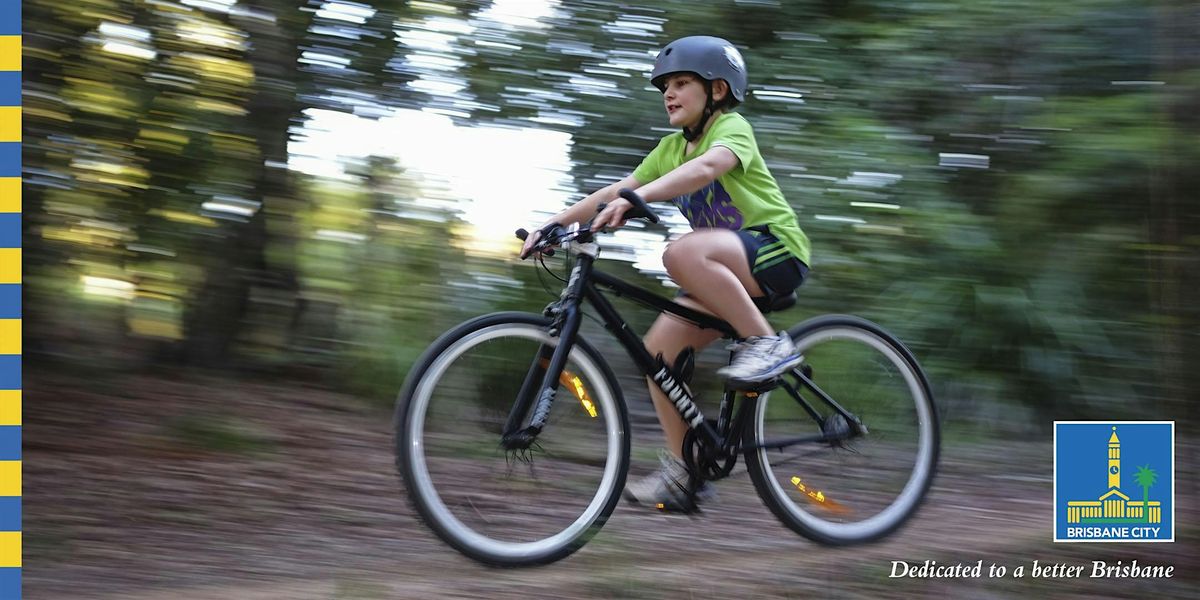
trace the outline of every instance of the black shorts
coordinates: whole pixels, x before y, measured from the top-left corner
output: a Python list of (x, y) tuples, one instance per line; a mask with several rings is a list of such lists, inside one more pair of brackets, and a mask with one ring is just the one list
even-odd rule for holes
[[(788, 251), (781, 241), (772, 234), (766, 226), (736, 231), (743, 244), (750, 269), (755, 279), (764, 293), (764, 296), (752, 297), (754, 304), (765, 313), (779, 298), (790, 295), (804, 282), (810, 268)], [(687, 296), (687, 291), (680, 291), (679, 296)]]
[(787, 250), (782, 241), (772, 235), (766, 225), (749, 229), (737, 231), (746, 251), (747, 258), (752, 274), (765, 294), (764, 298), (754, 298), (755, 304), (761, 308), (771, 305), (776, 298), (790, 295), (802, 284), (809, 271), (808, 266)]

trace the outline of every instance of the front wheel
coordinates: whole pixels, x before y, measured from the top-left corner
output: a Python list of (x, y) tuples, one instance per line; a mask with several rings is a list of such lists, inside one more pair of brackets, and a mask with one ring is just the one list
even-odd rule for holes
[(443, 540), (472, 559), (494, 566), (519, 566), (549, 563), (573, 553), (598, 531), (617, 504), (624, 482), (630, 451), (627, 413), (616, 379), (598, 352), (578, 336), (572, 349), (548, 419), (535, 444), (524, 450), (505, 450), (500, 440), (507, 425), (527, 426), (532, 408), (514, 416), (513, 406), (531, 369), (537, 373), (560, 340), (547, 334), (548, 319), (523, 313), (498, 313), (468, 321), (440, 337), (412, 368), (398, 402), (395, 425), (397, 466), (420, 518)]
[[(841, 545), (874, 541), (896, 530), (915, 512), (932, 482), (939, 452), (939, 422), (928, 383), (912, 353), (894, 337), (872, 322), (852, 316), (830, 315), (807, 320), (788, 331), (808, 366), (784, 377), (785, 385), (758, 398), (753, 419), (747, 423), (751, 449), (746, 452), (748, 471), (763, 502), (787, 527), (822, 544)], [(814, 386), (862, 423), (847, 419), (800, 377), (805, 374)], [(798, 438), (826, 436), (827, 441), (791, 443)]]

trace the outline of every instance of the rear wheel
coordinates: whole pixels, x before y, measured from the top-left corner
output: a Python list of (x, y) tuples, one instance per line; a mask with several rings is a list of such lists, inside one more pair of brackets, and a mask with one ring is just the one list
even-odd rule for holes
[[(440, 337), (413, 368), (399, 399), (396, 416), (396, 462), (418, 514), (439, 537), (471, 558), (499, 567), (549, 563), (573, 553), (598, 531), (617, 504), (624, 482), (629, 453), (628, 416), (614, 376), (597, 352), (579, 337), (571, 351), (549, 418), (535, 445), (524, 451), (505, 450), (499, 441), (527, 372), (560, 341), (547, 335), (547, 319), (522, 313), (500, 313), (469, 321)], [(528, 415), (519, 416), (521, 427), (528, 423)]]
[(856, 427), (804, 385), (796, 371), (784, 378), (821, 418), (819, 422), (785, 387), (759, 397), (747, 436), (755, 448), (747, 453), (747, 466), (758, 493), (770, 510), (789, 528), (817, 542), (838, 545), (873, 541), (897, 529), (915, 512), (933, 480), (939, 449), (938, 419), (926, 378), (911, 353), (898, 340), (871, 322), (852, 316), (830, 315), (809, 320), (789, 330), (816, 386), (862, 422), (866, 432), (841, 442), (806, 442), (770, 449), (771, 442), (806, 436), (844, 432)]

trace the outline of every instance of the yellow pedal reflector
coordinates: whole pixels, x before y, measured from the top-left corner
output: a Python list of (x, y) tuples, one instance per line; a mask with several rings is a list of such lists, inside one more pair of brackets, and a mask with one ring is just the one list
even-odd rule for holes
[(594, 404), (588, 395), (582, 381), (578, 376), (571, 372), (564, 370), (560, 376), (560, 384), (569, 389), (578, 398), (590, 417), (596, 418), (598, 413)]
[(800, 477), (794, 475), (791, 479), (791, 483), (812, 502), (825, 509), (838, 514), (845, 514), (851, 512), (849, 508), (835, 501), (828, 497), (820, 490), (810, 490)]

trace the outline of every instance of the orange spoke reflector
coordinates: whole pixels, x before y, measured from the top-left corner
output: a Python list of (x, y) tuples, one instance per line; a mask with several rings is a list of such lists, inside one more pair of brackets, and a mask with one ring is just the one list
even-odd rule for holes
[(594, 404), (588, 395), (581, 379), (577, 375), (565, 370), (560, 374), (560, 384), (569, 389), (578, 398), (590, 417), (596, 418), (598, 413)]
[(810, 490), (807, 485), (802, 482), (801, 478), (794, 475), (791, 479), (791, 483), (808, 499), (813, 503), (818, 505), (825, 509), (838, 514), (845, 514), (850, 512), (849, 508), (829, 498), (821, 490)]

